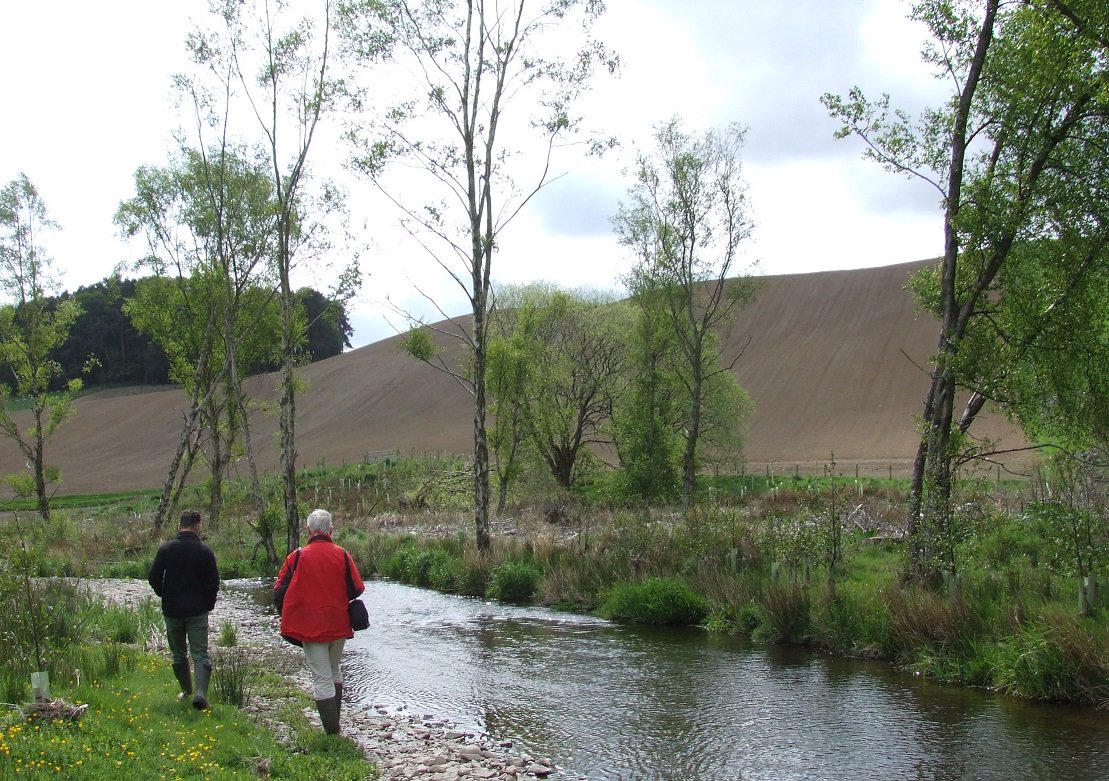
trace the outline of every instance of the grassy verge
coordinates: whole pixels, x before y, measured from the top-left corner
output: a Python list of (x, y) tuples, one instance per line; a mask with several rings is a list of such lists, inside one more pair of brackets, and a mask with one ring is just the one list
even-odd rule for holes
[[(80, 718), (28, 718), (12, 707), (0, 718), (0, 777), (16, 779), (79, 778), (88, 781), (147, 781), (177, 779), (228, 781), (239, 779), (335, 779), (341, 781), (361, 781), (378, 777), (375, 768), (363, 760), (359, 748), (346, 738), (324, 735), (309, 726), (299, 707), (289, 707), (282, 715), (290, 721), (293, 746), (280, 745), (272, 734), (248, 720), (237, 707), (216, 702), (208, 711), (198, 711), (176, 699), (172, 673), (164, 660), (140, 654), (132, 668), (111, 679), (52, 693), (63, 695), (67, 704), (87, 706)], [(272, 680), (270, 686), (283, 686)]]
[[(176, 698), (177, 685), (166, 658), (146, 652), (148, 638), (163, 631), (160, 613), (149, 600), (134, 608), (103, 601), (74, 580), (34, 577), (42, 558), (35, 549), (8, 550), (0, 576), (0, 680), (0, 761), (0, 778), (134, 781), (156, 779), (339, 779), (349, 781), (377, 778), (377, 769), (363, 761), (359, 747), (345, 738), (324, 735), (303, 716), (309, 697), (238, 645), (233, 629), (223, 626), (213, 649), (214, 669), (209, 689), (210, 710), (200, 712)], [(31, 704), (31, 674), (46, 672), (54, 701)], [(249, 719), (242, 708), (259, 698), (267, 705), (259, 711), (282, 737)]]

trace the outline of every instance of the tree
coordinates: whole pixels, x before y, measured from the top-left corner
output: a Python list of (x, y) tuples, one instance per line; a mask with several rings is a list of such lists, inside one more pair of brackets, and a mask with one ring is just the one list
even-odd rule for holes
[(342, 300), (330, 298), (311, 288), (303, 288), (297, 291), (297, 299), (304, 311), (304, 320), (307, 324), (304, 349), (310, 361), (316, 361), (341, 354), (344, 348), (351, 348), (350, 338), (354, 331), (348, 319), (345, 305)]
[(642, 285), (635, 293), (635, 319), (631, 334), (628, 359), (629, 387), (616, 406), (613, 415), (613, 434), (621, 466), (619, 480), (623, 495), (646, 502), (675, 500), (681, 495), (682, 417), (680, 408), (681, 384), (673, 369), (677, 362), (676, 345), (667, 310), (661, 303), (647, 300), (658, 291)]
[[(1058, 327), (1062, 322), (1083, 323), (1080, 353), (1087, 348), (1105, 359), (1103, 282), (1109, 261), (1109, 201), (1106, 197), (1109, 99), (1106, 90), (1109, 21), (1103, 3), (1082, 0), (1066, 3), (1048, 0), (1003, 6), (998, 0), (917, 3), (912, 16), (928, 24), (934, 40), (924, 55), (952, 85), (952, 101), (943, 109), (926, 111), (916, 124), (905, 112), (890, 112), (888, 95), (872, 103), (856, 88), (845, 98), (826, 95), (823, 102), (843, 123), (839, 136), (857, 135), (867, 146), (866, 155), (892, 170), (925, 180), (939, 193), (944, 212), (944, 253), (940, 266), (913, 282), (922, 302), (940, 318), (940, 336), (922, 416), (922, 432), (914, 467), (908, 517), (910, 575), (931, 582), (943, 569), (953, 569), (953, 471), (960, 463), (990, 455), (990, 443), (974, 444), (967, 430), (989, 400), (1013, 414), (1024, 415), (1039, 401), (1049, 414), (1032, 416), (1046, 423), (1074, 402), (1086, 377), (1063, 368), (1068, 335)], [(1033, 379), (1049, 365), (1065, 388), (1045, 395)], [(963, 413), (955, 418), (956, 392), (961, 389), (971, 394)]]
[[(322, 0), (318, 16), (289, 20), (286, 4), (262, 2), (225, 2), (213, 5), (217, 29), (194, 32), (188, 40), (193, 61), (205, 74), (196, 81), (184, 82), (204, 106), (209, 102), (199, 84), (209, 79), (222, 97), (224, 110), (230, 113), (234, 97), (248, 104), (268, 162), (274, 209), (275, 246), (272, 260), (280, 312), (280, 344), (279, 441), (287, 551), (297, 547), (302, 524), (297, 498), (295, 430), (297, 382), (296, 371), (305, 335), (293, 279), (296, 258), (320, 257), (332, 246), (330, 237), (342, 231), (327, 232), (324, 220), (342, 208), (343, 200), (337, 189), (326, 184), (313, 193), (309, 185), (308, 157), (322, 120), (334, 107), (342, 86), (332, 75), (331, 25), (333, 3)], [(345, 300), (355, 289), (359, 275), (356, 259), (338, 275), (335, 294)]]
[(698, 464), (698, 449), (702, 436), (707, 385), (717, 375), (729, 374), (734, 363), (722, 364), (720, 339), (740, 309), (753, 295), (757, 286), (750, 276), (731, 277), (739, 271), (741, 245), (751, 234), (745, 186), (741, 178), (739, 153), (745, 132), (735, 124), (721, 132), (709, 131), (698, 137), (684, 133), (676, 118), (656, 129), (657, 151), (652, 155), (639, 155), (634, 183), (613, 222), (622, 243), (636, 251), (638, 264), (627, 282), (640, 306), (660, 306), (667, 318), (681, 362), (674, 367), (682, 387), (682, 509), (689, 510)]
[(273, 253), (274, 207), (265, 162), (254, 159), (244, 149), (221, 145), (206, 151), (183, 149), (177, 159), (164, 169), (145, 167), (136, 172), (136, 196), (120, 205), (116, 221), (128, 235), (145, 234), (151, 253), (145, 262), (157, 275), (140, 283), (125, 308), (137, 327), (160, 344), (171, 362), (171, 376), (190, 393), (190, 406), (156, 514), (155, 527), (159, 527), (199, 453), (206, 453), (211, 471), (209, 521), (217, 524), (221, 512), (223, 479), (242, 434), (245, 444), (257, 514), (262, 514), (261, 490), (251, 444), (248, 407), (240, 380), (247, 368), (276, 355), (273, 291), (265, 273)]
[[(9, 476), (8, 481), (19, 495), (35, 495), (39, 513), (45, 521), (50, 519), (49, 485), (60, 478), (60, 470), (47, 464), (45, 454), (46, 444), (60, 425), (72, 415), (72, 397), (82, 387), (79, 379), (70, 380), (62, 391), (51, 392), (51, 384), (61, 373), (61, 367), (52, 355), (67, 339), (80, 310), (75, 301), (63, 301), (51, 308), (46, 292), (54, 283), (49, 274), (52, 262), (40, 244), (39, 232), (56, 226), (48, 217), (45, 204), (38, 191), (24, 173), (0, 190), (0, 288), (13, 302), (0, 308), (0, 361), (10, 372), (9, 381), (0, 385), (0, 433), (15, 442), (25, 456), (32, 473), (29, 480), (20, 475)], [(30, 403), (31, 426), (24, 430), (14, 418), (13, 393)]]
[(605, 429), (610, 420), (613, 406), (623, 388), (627, 324), (623, 307), (603, 296), (554, 290), (541, 286), (530, 286), (516, 307), (506, 312), (498, 308), (495, 318), (508, 317), (512, 323), (505, 336), (492, 339), (489, 346), (489, 374), (497, 421), (495, 430), (499, 432), (503, 413), (522, 434), (561, 488), (571, 488), (577, 479), (581, 454), (591, 445), (610, 441)]
[[(492, 304), (491, 273), (500, 235), (531, 198), (548, 182), (554, 145), (578, 128), (570, 108), (600, 60), (615, 66), (599, 44), (591, 43), (566, 57), (567, 39), (554, 33), (576, 16), (587, 27), (604, 8), (598, 0), (512, 0), (508, 3), (490, 0), (387, 0), (352, 4), (343, 26), (351, 51), (373, 60), (380, 56), (383, 40), (396, 43), (398, 54), (425, 81), (416, 88), (426, 100), (424, 112), (415, 100), (389, 108), (369, 133), (354, 133), (360, 145), (355, 163), (405, 214), (405, 225), (470, 301), (470, 322), (450, 320), (447, 332), (466, 346), (467, 358), (464, 372), (439, 362), (465, 385), (474, 398), (474, 506), (476, 545), (481, 552), (489, 551), (489, 461), (486, 422), (487, 403), (488, 317)], [(443, 197), (421, 207), (402, 194), (386, 176), (386, 162), (393, 157), (407, 161), (406, 185), (421, 171)], [(518, 191), (515, 181), (531, 162), (531, 186)], [(533, 138), (536, 144), (526, 153), (508, 143)], [(525, 110), (541, 114), (523, 122), (518, 117)], [(409, 344), (427, 346), (427, 338)], [(418, 121), (418, 136), (410, 129)]]
[(163, 385), (170, 382), (168, 360), (161, 347), (138, 331), (123, 311), (124, 301), (134, 296), (136, 281), (115, 274), (99, 282), (80, 287), (74, 293), (63, 293), (61, 299), (72, 298), (82, 310), (67, 342), (55, 352), (63, 371), (61, 382), (83, 377), (85, 388), (132, 385)]
[[(55, 307), (60, 299), (73, 298), (82, 310), (71, 330), (69, 340), (54, 353), (64, 372), (51, 387), (60, 390), (70, 379), (83, 378), (84, 388), (136, 385), (165, 385), (170, 383), (168, 358), (162, 348), (148, 336), (139, 332), (124, 311), (124, 303), (134, 297), (136, 285), (144, 279), (122, 278), (116, 273), (99, 282), (50, 298), (50, 306)], [(310, 287), (297, 290), (298, 303), (303, 310), (298, 316), (307, 326), (302, 358), (310, 363), (341, 354), (349, 346), (353, 331), (343, 299), (328, 296)], [(246, 376), (280, 370), (280, 360), (276, 349), (256, 350), (250, 347), (254, 360), (245, 370)], [(240, 296), (258, 298), (257, 306), (265, 299), (276, 302), (274, 286), (260, 275)]]

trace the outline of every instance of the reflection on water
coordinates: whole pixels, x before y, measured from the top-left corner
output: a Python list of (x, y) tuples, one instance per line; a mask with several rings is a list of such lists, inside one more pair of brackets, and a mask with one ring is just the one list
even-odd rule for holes
[(461, 728), (484, 731), (555, 759), (565, 778), (704, 781), (728, 779), (1109, 779), (1109, 715), (1101, 712), (1022, 703), (974, 690), (939, 686), (869, 663), (816, 656), (802, 650), (749, 644), (696, 631), (621, 627), (600, 620), (538, 609), (514, 608), (374, 581), (363, 596), (371, 612), (371, 627), (351, 640), (344, 662), (348, 688), (365, 702), (450, 719)]

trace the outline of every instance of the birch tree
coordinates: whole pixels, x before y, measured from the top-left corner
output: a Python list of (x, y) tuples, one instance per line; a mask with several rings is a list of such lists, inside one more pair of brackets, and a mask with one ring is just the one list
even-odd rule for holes
[[(31, 474), (29, 479), (20, 474), (7, 476), (8, 482), (18, 494), (35, 497), (39, 514), (45, 521), (50, 519), (50, 485), (60, 480), (60, 471), (46, 462), (46, 445), (58, 427), (72, 415), (72, 397), (83, 386), (80, 379), (72, 379), (59, 391), (51, 386), (62, 373), (61, 365), (53, 357), (54, 351), (65, 342), (81, 310), (74, 300), (63, 300), (51, 307), (48, 300), (49, 289), (56, 284), (50, 275), (52, 261), (41, 244), (41, 231), (57, 227), (48, 216), (44, 200), (26, 175), (22, 174), (0, 190), (0, 291), (12, 301), (0, 308), (0, 363), (6, 376), (0, 381), (0, 434), (14, 442), (26, 458)], [(23, 427), (14, 419), (13, 394), (29, 402), (31, 420), (30, 427)]]
[[(409, 95), (351, 134), (358, 147), (354, 163), (401, 211), (404, 225), (469, 301), (470, 319), (467, 323), (447, 317), (446, 334), (464, 344), (464, 368), (446, 363), (440, 353), (426, 350), (432, 340), (421, 336), (409, 342), (415, 355), (453, 374), (473, 397), (473, 481), (475, 534), (478, 551), (489, 551), (490, 464), (486, 426), (488, 317), (492, 304), (492, 274), (500, 237), (513, 219), (551, 178), (552, 153), (580, 127), (572, 106), (599, 64), (616, 67), (602, 46), (588, 39), (589, 25), (604, 9), (599, 0), (383, 0), (351, 3), (343, 26), (353, 55), (370, 60), (379, 58), (383, 41), (393, 46), (399, 73), (415, 74), (418, 85), (403, 84)], [(405, 185), (417, 177), (432, 195), (424, 199), (389, 176), (392, 161), (405, 166)]]
[[(305, 335), (293, 278), (297, 264), (311, 258), (319, 262), (333, 246), (325, 221), (344, 208), (340, 190), (325, 182), (312, 187), (309, 157), (325, 117), (334, 110), (343, 86), (335, 74), (332, 42), (333, 2), (322, 0), (309, 9), (316, 13), (295, 18), (286, 3), (279, 0), (220, 0), (211, 4), (215, 22), (213, 29), (198, 29), (190, 36), (189, 46), (195, 63), (207, 69), (210, 79), (236, 101), (246, 106), (250, 122), (233, 125), (245, 137), (256, 137), (268, 160), (275, 210), (273, 268), (280, 308), (279, 454), (287, 551), (297, 547), (302, 524), (297, 499), (296, 450), (295, 439), (298, 384), (296, 372)], [(356, 259), (336, 274), (335, 295), (347, 298), (359, 282), (359, 272)]]

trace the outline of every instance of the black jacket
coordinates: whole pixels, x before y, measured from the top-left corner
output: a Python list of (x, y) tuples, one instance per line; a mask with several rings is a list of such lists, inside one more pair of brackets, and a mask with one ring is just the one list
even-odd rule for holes
[(157, 552), (148, 576), (148, 581), (157, 595), (162, 598), (162, 609), (165, 616), (177, 618), (185, 618), (209, 612), (214, 608), (219, 586), (219, 575), (215, 557), (212, 551), (195, 533), (182, 531), (173, 539), (163, 542)]

